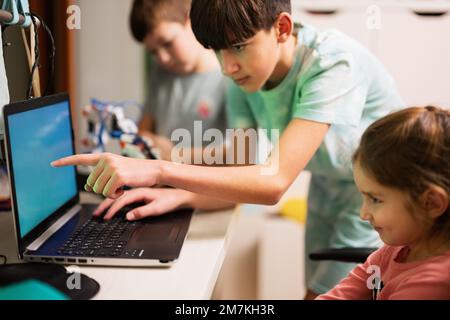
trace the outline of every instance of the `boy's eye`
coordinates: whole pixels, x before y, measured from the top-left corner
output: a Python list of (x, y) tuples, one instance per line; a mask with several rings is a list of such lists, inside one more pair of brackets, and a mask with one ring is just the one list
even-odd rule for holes
[(373, 196), (369, 197), (371, 202), (374, 204), (380, 204), (382, 201), (379, 199), (375, 197), (371, 197)]
[(161, 45), (165, 48), (167, 48), (171, 47), (173, 42), (172, 41), (168, 41), (168, 42), (163, 43), (163, 45)]
[(245, 48), (245, 45), (234, 45), (233, 48), (234, 51), (240, 53), (238, 52), (242, 52)]
[(364, 194), (363, 196), (368, 203), (375, 205), (382, 203), (382, 201), (380, 199), (368, 194)]

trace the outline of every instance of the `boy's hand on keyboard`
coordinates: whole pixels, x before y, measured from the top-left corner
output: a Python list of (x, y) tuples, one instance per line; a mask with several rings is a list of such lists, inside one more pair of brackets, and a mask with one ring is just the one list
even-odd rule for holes
[(94, 212), (94, 216), (99, 217), (108, 208), (109, 208), (104, 217), (105, 220), (110, 220), (123, 208), (128, 205), (138, 202), (142, 202), (146, 204), (134, 209), (127, 213), (126, 218), (130, 221), (140, 220), (141, 219), (152, 216), (158, 216), (182, 208), (188, 207), (188, 205), (191, 193), (183, 190), (175, 189), (161, 189), (141, 188), (123, 192), (125, 193), (122, 196), (115, 200), (111, 199), (104, 200)]

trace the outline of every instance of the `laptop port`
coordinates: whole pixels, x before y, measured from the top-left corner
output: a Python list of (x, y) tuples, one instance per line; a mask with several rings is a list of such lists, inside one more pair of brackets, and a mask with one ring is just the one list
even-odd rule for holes
[(70, 263), (76, 263), (76, 259), (67, 259), (67, 262)]
[(55, 258), (55, 262), (63, 262), (66, 261), (62, 258)]
[(163, 264), (168, 264), (172, 262), (169, 260), (160, 260), (160, 263)]
[(81, 263), (87, 263), (87, 259), (78, 259), (78, 262)]
[(40, 259), (44, 262), (48, 262), (46, 263), (51, 262), (52, 262), (52, 259), (50, 258), (42, 258)]

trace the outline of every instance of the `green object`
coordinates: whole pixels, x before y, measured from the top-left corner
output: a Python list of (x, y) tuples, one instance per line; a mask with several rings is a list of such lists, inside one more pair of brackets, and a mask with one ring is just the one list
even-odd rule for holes
[(22, 282), (5, 287), (0, 287), (0, 300), (70, 300), (67, 296), (51, 286), (40, 281), (36, 280), (29, 280)]

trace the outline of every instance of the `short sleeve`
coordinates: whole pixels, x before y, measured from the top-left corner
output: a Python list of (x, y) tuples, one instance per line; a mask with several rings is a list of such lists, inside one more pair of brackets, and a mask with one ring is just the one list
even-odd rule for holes
[(351, 57), (346, 57), (338, 60), (330, 62), (326, 58), (318, 61), (299, 84), (298, 97), (293, 110), (293, 117), (330, 124), (358, 126), (361, 120), (366, 101), (368, 90), (368, 86), (365, 77), (352, 61)]
[(405, 270), (405, 275), (398, 284), (389, 297), (390, 300), (450, 300), (450, 256), (448, 253), (441, 256), (437, 256), (418, 262), (413, 262), (414, 267), (410, 267), (410, 270)]
[(228, 124), (231, 129), (248, 129), (257, 127), (257, 123), (249, 104), (246, 98), (246, 95), (239, 87), (232, 83), (229, 83), (227, 91), (227, 112)]
[(391, 294), (389, 298), (391, 300), (450, 300), (450, 287), (448, 273), (446, 274), (418, 274), (408, 279), (397, 288), (396, 291)]
[(316, 298), (319, 300), (370, 300), (372, 297), (372, 290), (369, 289), (368, 284), (368, 275), (367, 270), (372, 266), (382, 266), (383, 255), (386, 253), (386, 246), (379, 249), (370, 255), (364, 264), (360, 264), (355, 267), (346, 278), (344, 278), (341, 282), (328, 292)]

